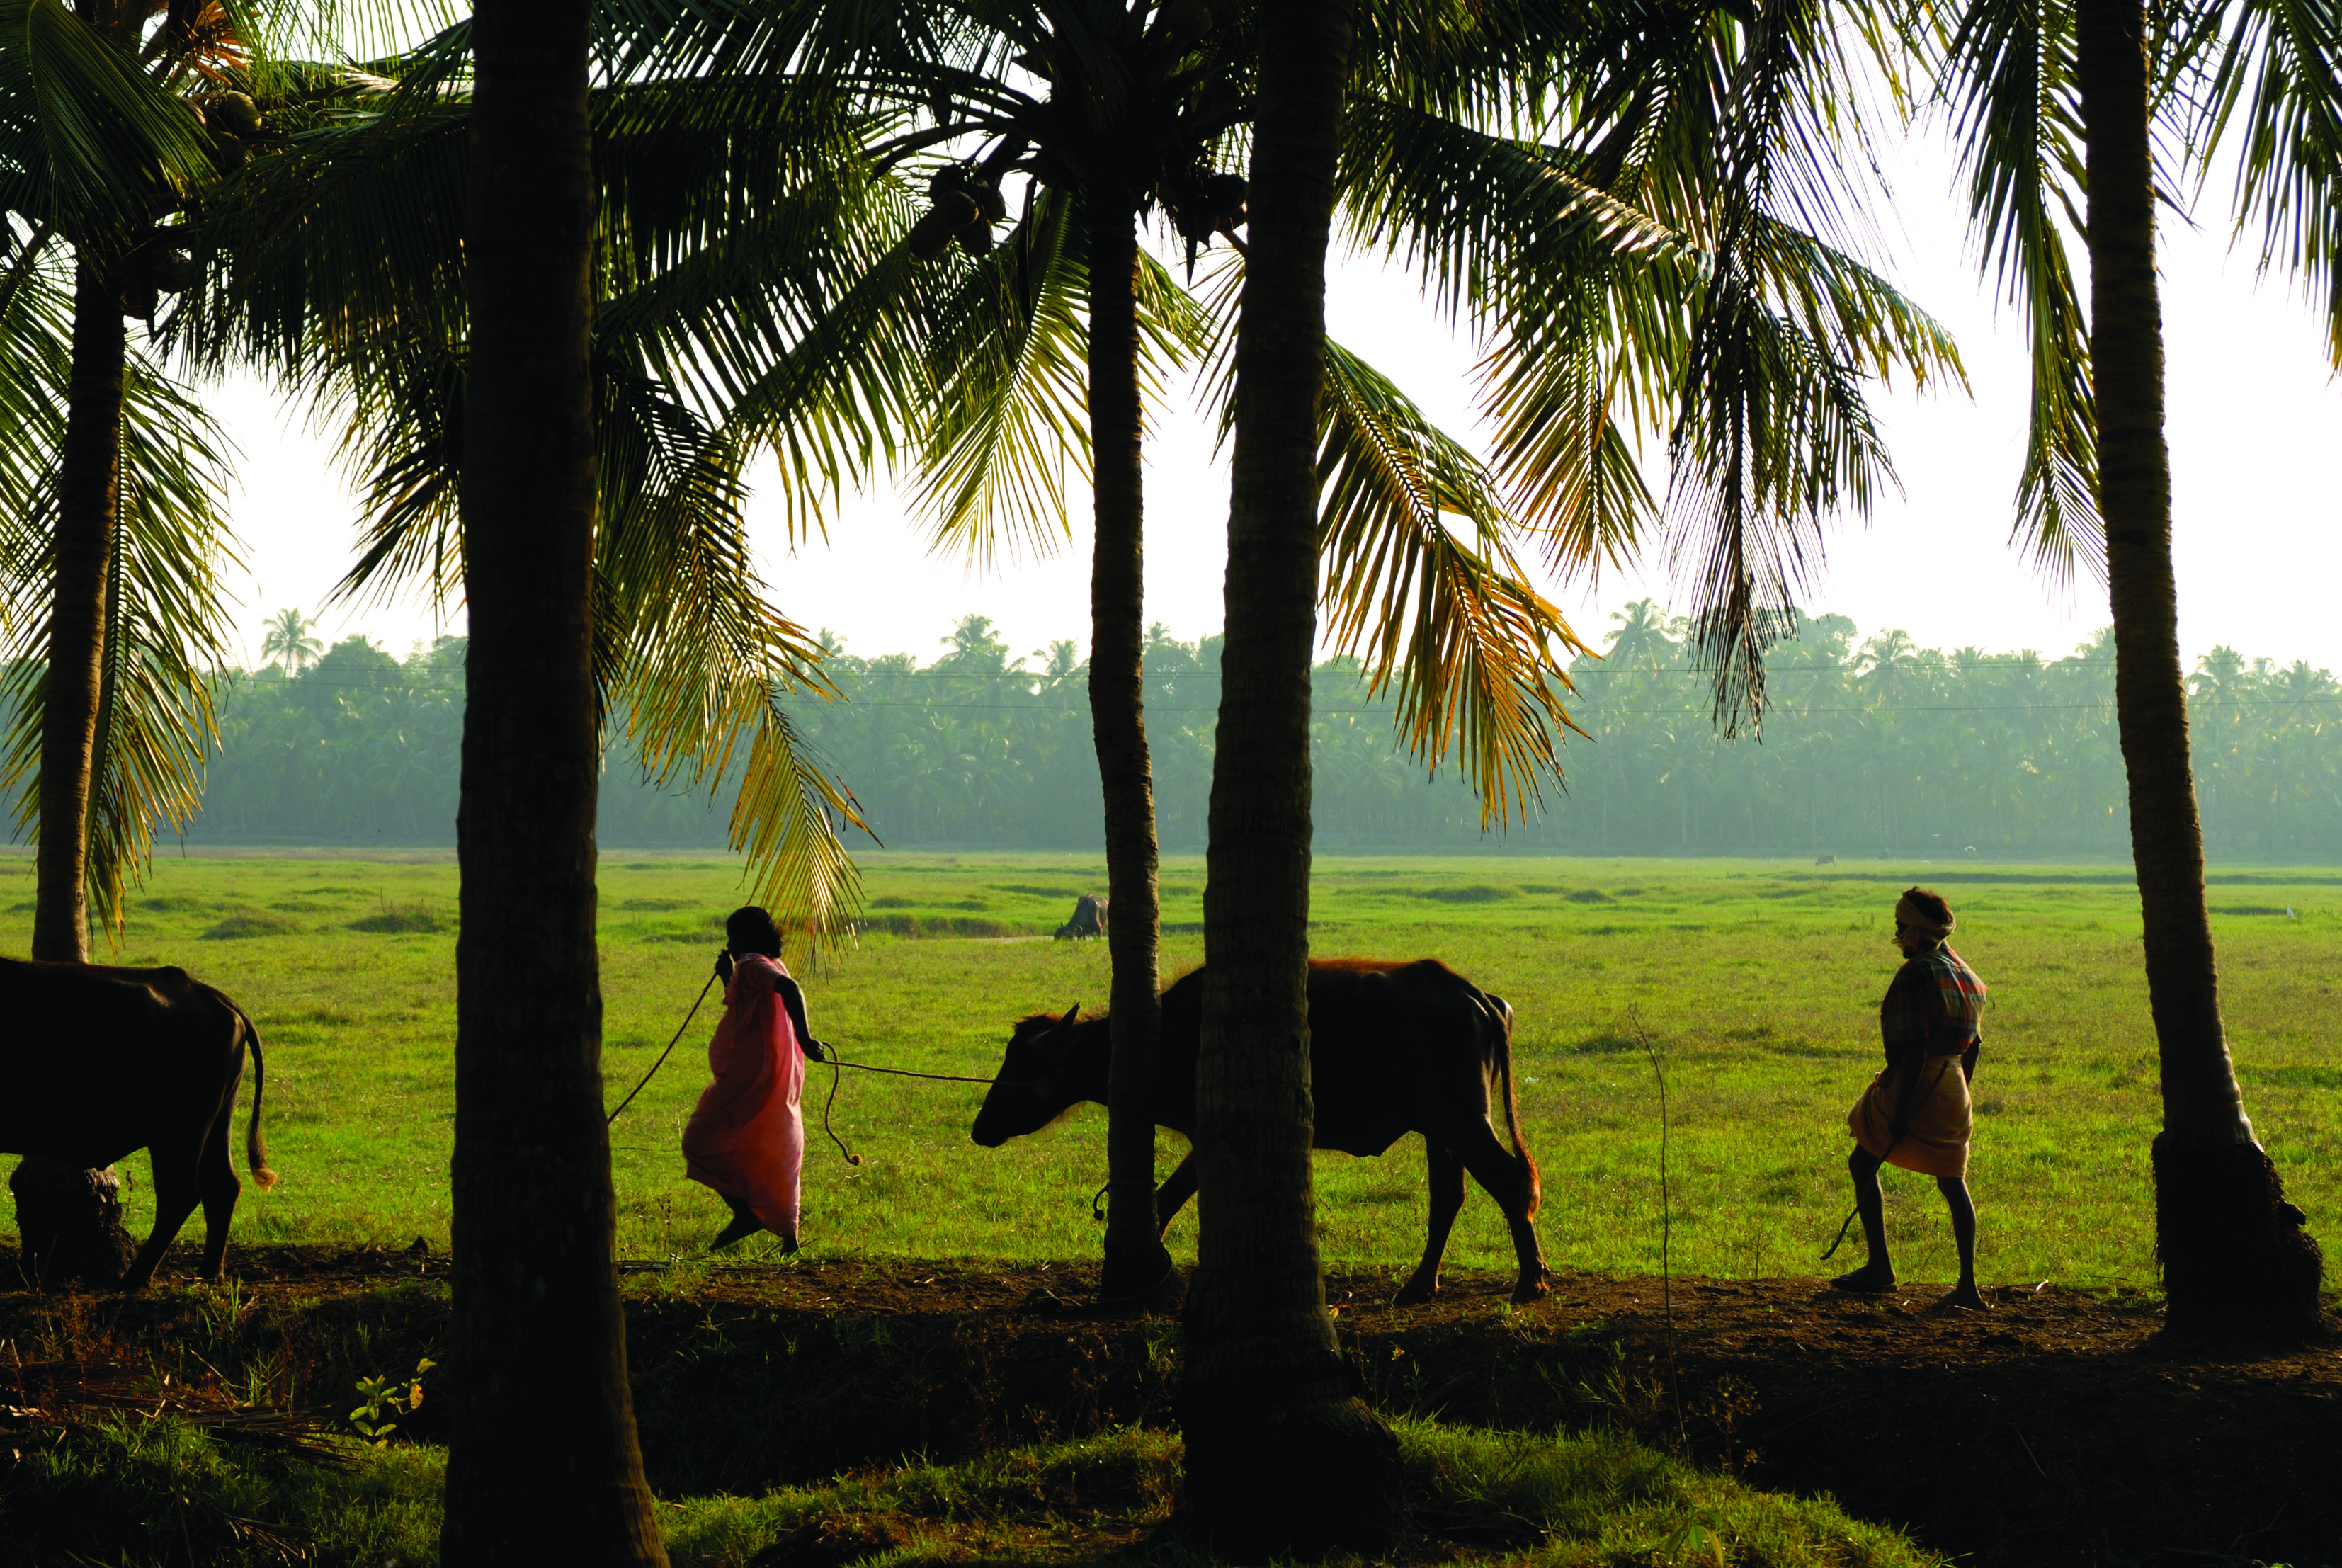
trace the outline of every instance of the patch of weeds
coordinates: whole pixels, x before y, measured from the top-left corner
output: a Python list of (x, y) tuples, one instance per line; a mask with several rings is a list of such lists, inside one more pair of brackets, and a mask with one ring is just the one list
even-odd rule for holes
[(1423, 899), (1449, 904), (1485, 904), (1519, 898), (1522, 894), (1520, 888), (1481, 884), (1459, 887), (1417, 889), (1414, 896)]
[(435, 912), (415, 906), (394, 905), (385, 901), (378, 912), (347, 923), (349, 929), (365, 933), (383, 934), (430, 934), (448, 930), (452, 923)]
[(1615, 902), (1611, 895), (1598, 889), (1591, 888), (1580, 888), (1565, 894), (1566, 901), (1583, 904), (1605, 904)]
[(0, 1539), (0, 1563), (200, 1562), (219, 1568), (275, 1568), (289, 1560), (328, 1566), (435, 1563), (445, 1454), (439, 1448), (401, 1443), (376, 1448), (350, 1444), (347, 1467), (321, 1465), (269, 1447), (223, 1442), (184, 1422), (132, 1418), (60, 1433), (55, 1441), (23, 1449), (6, 1477), (7, 1530)]
[(277, 936), (300, 932), (303, 928), (299, 924), (281, 914), (256, 908), (243, 908), (232, 912), (200, 934), (200, 939), (208, 941), (249, 939)]
[(856, 924), (861, 934), (889, 934), (910, 937), (998, 937), (1027, 934), (1014, 924), (997, 920), (963, 915), (910, 915), (898, 914), (867, 916)]
[(1641, 1048), (1639, 1042), (1621, 1035), (1613, 1031), (1589, 1036), (1572, 1044), (1566, 1048), (1571, 1054), (1607, 1054), (1626, 1052), (1638, 1052)]

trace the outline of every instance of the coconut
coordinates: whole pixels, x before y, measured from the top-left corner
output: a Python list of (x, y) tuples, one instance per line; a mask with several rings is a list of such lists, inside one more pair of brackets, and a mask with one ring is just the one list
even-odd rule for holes
[(913, 255), (921, 260), (932, 260), (940, 256), (949, 247), (957, 227), (965, 225), (957, 223), (940, 207), (931, 207), (910, 229), (906, 242)]
[(238, 92), (226, 92), (211, 95), (205, 102), (205, 120), (210, 128), (219, 133), (241, 139), (261, 135), (265, 119), (254, 100), (247, 95)]

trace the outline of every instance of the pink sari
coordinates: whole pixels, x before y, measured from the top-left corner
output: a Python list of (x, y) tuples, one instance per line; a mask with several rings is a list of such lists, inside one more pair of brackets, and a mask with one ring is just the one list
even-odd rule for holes
[(787, 972), (773, 959), (752, 954), (738, 958), (726, 994), (726, 1009), (708, 1049), (715, 1081), (704, 1093), (682, 1135), (687, 1177), (749, 1208), (770, 1230), (792, 1240), (797, 1235), (804, 1134), (799, 1105), (806, 1062), (786, 1011), (775, 990), (776, 981)]

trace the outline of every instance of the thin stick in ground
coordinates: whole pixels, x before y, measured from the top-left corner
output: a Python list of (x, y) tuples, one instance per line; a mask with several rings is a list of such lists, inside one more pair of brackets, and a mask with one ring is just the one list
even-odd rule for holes
[(1669, 1126), (1666, 1081), (1659, 1056), (1643, 1024), (1637, 1009), (1629, 1009), (1628, 1020), (1651, 1064), (1658, 1088), (1660, 1140), (1659, 1175), (1662, 1213), (1662, 1276), (1663, 1314), (1667, 1352), (1667, 1383), (1677, 1420), (1679, 1445), (1687, 1455), (1689, 1448), (1676, 1360), (1676, 1341), (1671, 1296), (1671, 1203), (1668, 1162)]

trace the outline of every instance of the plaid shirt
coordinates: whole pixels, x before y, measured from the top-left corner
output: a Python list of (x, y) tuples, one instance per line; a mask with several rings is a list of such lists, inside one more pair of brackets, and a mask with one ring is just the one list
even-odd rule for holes
[(1879, 1009), (1883, 1040), (1889, 1064), (1907, 1054), (1938, 1055), (1960, 1054), (1980, 1043), (1980, 1014), (1987, 994), (1985, 984), (1947, 944), (1922, 957), (1907, 959), (1895, 975)]

